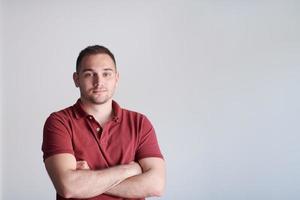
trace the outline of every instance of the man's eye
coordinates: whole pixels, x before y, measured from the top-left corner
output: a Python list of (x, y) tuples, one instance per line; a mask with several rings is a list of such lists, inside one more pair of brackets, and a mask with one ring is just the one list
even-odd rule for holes
[(103, 73), (104, 78), (105, 77), (107, 77), (111, 76), (111, 73)]
[(92, 75), (92, 73), (86, 73), (85, 72), (84, 77), (91, 77)]

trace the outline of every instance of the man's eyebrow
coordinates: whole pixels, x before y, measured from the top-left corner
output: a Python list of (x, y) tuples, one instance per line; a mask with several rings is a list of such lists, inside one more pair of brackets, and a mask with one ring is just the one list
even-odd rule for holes
[(90, 71), (94, 71), (94, 70), (87, 68), (85, 70), (84, 68), (82, 72)]
[[(87, 72), (92, 72), (96, 71), (90, 68), (86, 68), (82, 70), (82, 73)], [(112, 71), (113, 73), (114, 69), (110, 68), (104, 68), (103, 71)]]
[(111, 68), (105, 68), (102, 70), (107, 71), (115, 71)]

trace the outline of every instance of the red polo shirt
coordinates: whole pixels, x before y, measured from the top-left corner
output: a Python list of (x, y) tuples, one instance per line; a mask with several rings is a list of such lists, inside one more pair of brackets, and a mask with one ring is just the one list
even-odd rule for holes
[[(149, 120), (143, 115), (139, 113), (123, 109), (114, 101), (112, 105), (114, 114), (112, 120), (106, 123), (103, 128), (94, 118), (94, 117), (86, 113), (82, 108), (80, 99), (72, 106), (51, 114), (45, 122), (42, 148), (44, 160), (53, 155), (61, 153), (69, 153), (74, 155), (77, 161), (82, 160), (86, 160), (89, 166), (92, 170), (103, 169), (117, 165), (123, 164), (127, 164), (132, 161), (137, 161), (143, 158), (150, 157), (158, 157), (163, 158), (159, 148), (154, 129)], [(106, 200), (125, 199), (104, 194), (90, 199), (97, 200)], [(57, 199), (65, 199), (57, 194)]]

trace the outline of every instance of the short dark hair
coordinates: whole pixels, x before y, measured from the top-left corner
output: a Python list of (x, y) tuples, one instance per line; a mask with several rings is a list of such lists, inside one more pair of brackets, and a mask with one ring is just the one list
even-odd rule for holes
[(116, 68), (116, 63), (114, 55), (113, 55), (109, 49), (103, 46), (97, 45), (92, 45), (94, 46), (89, 46), (84, 49), (80, 52), (76, 62), (76, 72), (79, 72), (81, 66), (80, 65), (83, 58), (90, 55), (102, 54), (106, 54), (110, 56), (114, 63)]

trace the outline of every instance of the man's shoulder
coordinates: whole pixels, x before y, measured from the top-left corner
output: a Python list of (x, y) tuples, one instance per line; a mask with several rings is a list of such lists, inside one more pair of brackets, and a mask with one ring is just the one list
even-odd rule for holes
[(139, 112), (129, 109), (125, 107), (125, 109), (122, 105), (122, 108), (117, 102), (113, 100), (112, 106), (116, 116), (119, 118), (125, 119), (129, 119), (131, 120), (139, 118), (143, 118), (145, 115)]
[(123, 112), (122, 117), (123, 121), (127, 121), (134, 122), (136, 124), (144, 125), (145, 124), (151, 124), (151, 123), (147, 116), (146, 115), (146, 114), (136, 111), (127, 109), (128, 108), (122, 108), (122, 114)]
[(49, 115), (48, 120), (51, 119), (67, 120), (71, 118), (73, 118), (73, 114), (74, 114), (73, 110), (73, 106), (70, 106), (53, 112)]
[(125, 117), (132, 116), (130, 117), (144, 118), (145, 116), (146, 115), (140, 112), (125, 108), (122, 108), (122, 111), (123, 115), (127, 116)]

